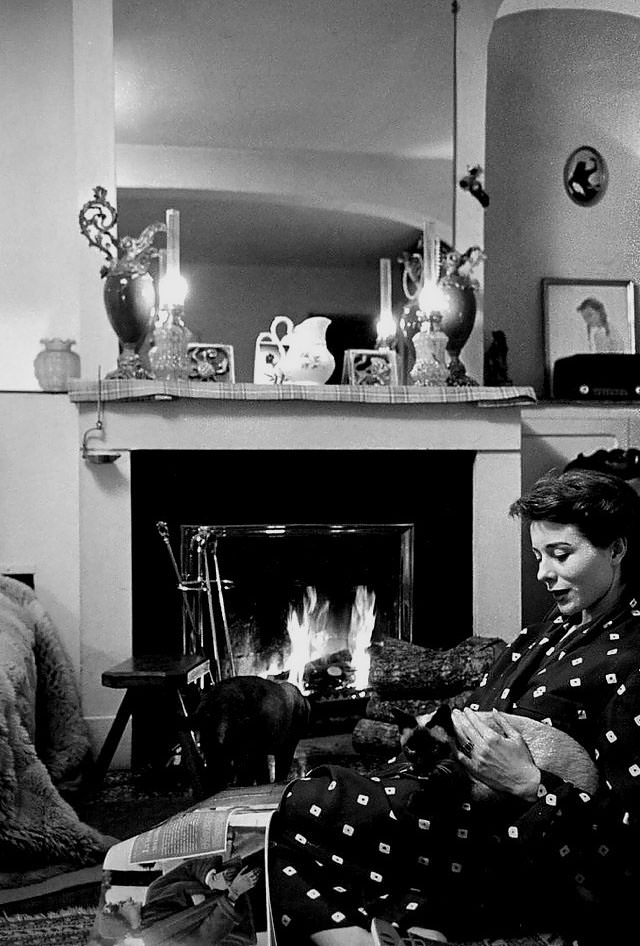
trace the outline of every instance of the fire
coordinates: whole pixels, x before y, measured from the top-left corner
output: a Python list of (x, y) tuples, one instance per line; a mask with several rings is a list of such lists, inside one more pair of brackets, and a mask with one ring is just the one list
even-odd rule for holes
[[(290, 606), (287, 621), (287, 629), (291, 646), (291, 652), (284, 669), (288, 672), (288, 680), (296, 685), (303, 692), (309, 692), (304, 685), (304, 675), (307, 664), (316, 659), (327, 656), (329, 642), (344, 637), (344, 631), (340, 635), (340, 629), (333, 627), (329, 601), (320, 602), (315, 587), (307, 587), (305, 591), (301, 617), (295, 607)], [(375, 623), (375, 592), (369, 592), (365, 586), (358, 586), (351, 610), (350, 623), (347, 633), (347, 646), (351, 654), (351, 662), (355, 675), (352, 685), (357, 689), (365, 689), (368, 684), (370, 664), (369, 648)]]
[(353, 685), (357, 690), (368, 687), (370, 664), (370, 654), (369, 649), (375, 622), (375, 592), (369, 592), (365, 586), (358, 586), (351, 612), (351, 620), (349, 636), (350, 648), (355, 675)]

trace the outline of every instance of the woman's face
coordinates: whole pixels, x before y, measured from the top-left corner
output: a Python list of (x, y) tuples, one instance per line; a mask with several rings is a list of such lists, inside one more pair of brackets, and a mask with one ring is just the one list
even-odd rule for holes
[(595, 328), (604, 325), (604, 319), (601, 311), (597, 310), (590, 306), (588, 306), (581, 310), (581, 313), (585, 323), (588, 328)]
[(537, 580), (542, 581), (553, 597), (560, 612), (564, 617), (582, 613), (583, 620), (590, 620), (616, 602), (621, 590), (620, 565), (626, 549), (626, 542), (622, 538), (603, 549), (595, 547), (580, 531), (576, 526), (545, 521), (531, 522), (530, 531), (533, 552), (538, 564)]

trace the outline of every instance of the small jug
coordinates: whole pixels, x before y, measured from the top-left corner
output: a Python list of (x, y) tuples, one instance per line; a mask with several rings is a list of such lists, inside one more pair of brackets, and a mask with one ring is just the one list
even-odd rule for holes
[(308, 385), (325, 383), (335, 370), (335, 360), (326, 344), (326, 331), (332, 320), (324, 316), (311, 316), (296, 326), (286, 317), (279, 317), (271, 324), (271, 332), (277, 337), (277, 329), (280, 322), (284, 322), (288, 329), (288, 334), (279, 340), (281, 347), (286, 351), (279, 364), (283, 377), (283, 382)]

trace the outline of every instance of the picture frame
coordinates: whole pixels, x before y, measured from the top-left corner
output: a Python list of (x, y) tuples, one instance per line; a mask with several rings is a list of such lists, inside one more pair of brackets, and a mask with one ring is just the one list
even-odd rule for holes
[(225, 382), (230, 383), (235, 383), (235, 362), (233, 345), (199, 342), (188, 344), (188, 349), (190, 364), (188, 379), (192, 381), (215, 383)]
[(635, 288), (632, 280), (609, 280), (545, 278), (542, 282), (542, 300), (546, 393), (551, 394), (553, 367), (557, 360), (578, 354), (635, 353), (638, 334), (636, 322)]
[(606, 162), (601, 153), (591, 146), (584, 145), (575, 149), (566, 160), (563, 172), (563, 181), (566, 193), (573, 202), (582, 207), (589, 207), (598, 203), (605, 194), (608, 183), (608, 170)]
[(388, 349), (346, 349), (344, 355), (343, 374), (342, 383), (360, 386), (368, 385), (383, 386), (399, 385), (399, 380), (397, 356), (395, 352)]

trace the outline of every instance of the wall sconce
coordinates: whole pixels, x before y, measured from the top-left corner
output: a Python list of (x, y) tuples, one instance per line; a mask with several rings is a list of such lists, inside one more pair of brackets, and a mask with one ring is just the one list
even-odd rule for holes
[(97, 416), (95, 425), (87, 429), (83, 435), (81, 453), (83, 460), (91, 464), (97, 465), (102, 464), (111, 464), (121, 457), (121, 453), (116, 450), (102, 447), (92, 447), (89, 445), (90, 435), (95, 432), (102, 434), (104, 425), (103, 418), (102, 384), (100, 367), (98, 370), (98, 385)]

